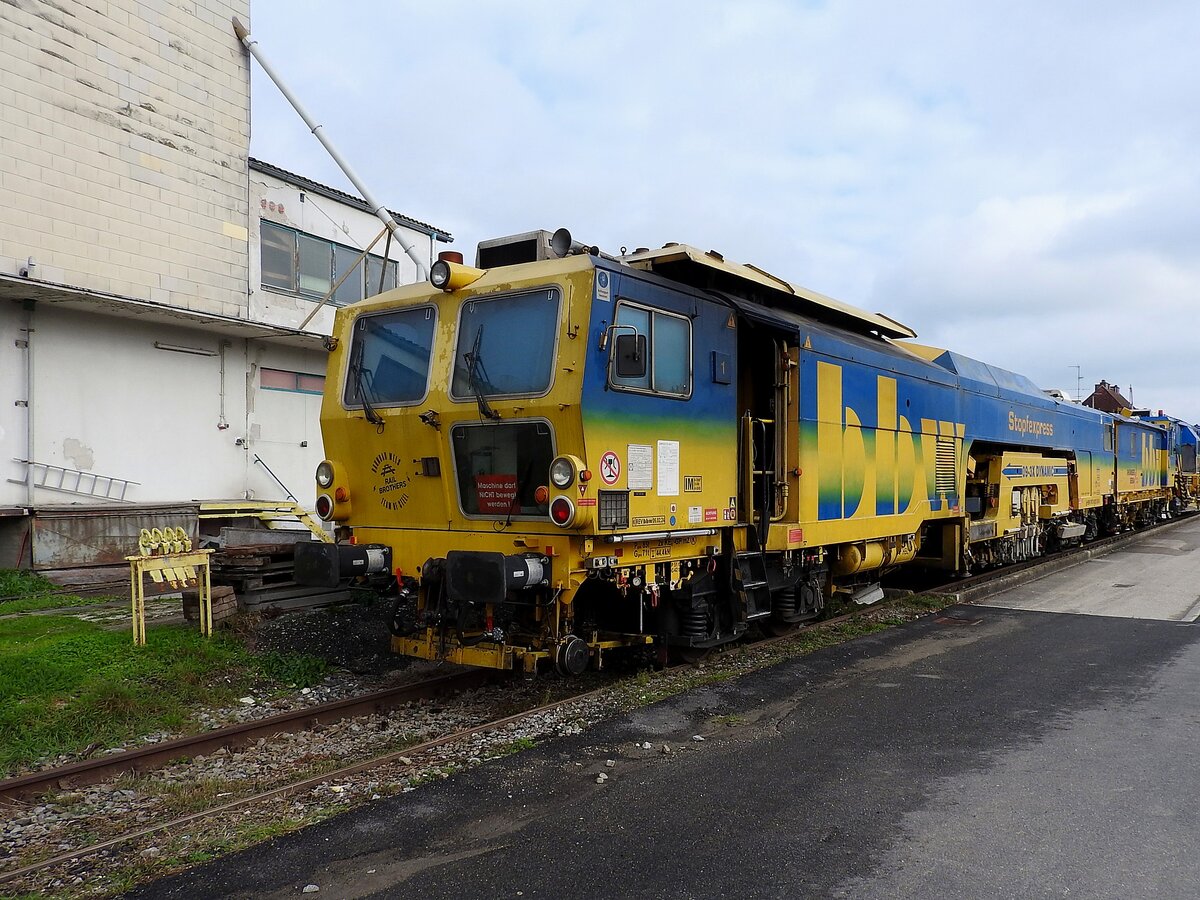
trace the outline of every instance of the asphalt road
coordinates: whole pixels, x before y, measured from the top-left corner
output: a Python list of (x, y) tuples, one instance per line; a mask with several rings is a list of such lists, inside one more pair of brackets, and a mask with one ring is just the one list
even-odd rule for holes
[[(1043, 605), (1108, 601), (1113, 584), (1144, 607), (1140, 617), (1038, 611), (1027, 595), (994, 600), (1028, 608), (958, 607), (949, 612), (965, 621), (927, 619), (727, 683), (691, 692), (569, 738), (483, 766), (142, 889), (136, 897), (296, 897), (308, 882), (322, 886), (318, 897), (931, 897), (1195, 897), (1200, 890), (1200, 700), (1200, 630), (1177, 618), (1197, 601), (1200, 522), (1177, 527), (1154, 567), (1113, 567), (1120, 554), (1075, 569), (1061, 585), (1044, 578), (1035, 594)], [(603, 786), (594, 782), (599, 770), (612, 776)]]

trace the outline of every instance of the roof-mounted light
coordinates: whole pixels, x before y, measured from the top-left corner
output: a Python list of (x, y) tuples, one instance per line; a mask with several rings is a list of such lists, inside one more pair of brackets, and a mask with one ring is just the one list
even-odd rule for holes
[(453, 253), (453, 258), (446, 258), (452, 255), (444, 252), (430, 268), (430, 282), (438, 289), (449, 292), (468, 286), (478, 280), (486, 274), (485, 270), (467, 266), (461, 262), (461, 254)]

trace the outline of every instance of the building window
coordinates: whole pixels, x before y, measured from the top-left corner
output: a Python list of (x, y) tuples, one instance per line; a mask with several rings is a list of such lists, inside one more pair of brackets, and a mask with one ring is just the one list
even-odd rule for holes
[(315, 299), (323, 298), (344, 273), (349, 272), (330, 300), (336, 305), (346, 305), (380, 293), (381, 279), (384, 292), (397, 286), (398, 262), (369, 253), (365, 266), (358, 259), (361, 251), (260, 219), (260, 252), (263, 287)]
[(294, 292), (296, 288), (296, 233), (263, 220), (261, 230), (261, 258), (262, 282), (264, 286)]
[(342, 246), (333, 245), (334, 281), (341, 281), (332, 297), (339, 306), (355, 302), (364, 298), (363, 278), (364, 276), (362, 263), (357, 260), (361, 253)]
[(264, 367), (259, 370), (261, 388), (268, 390), (275, 390), (318, 395), (323, 393), (325, 381), (325, 376), (292, 371), (269, 368)]
[[(625, 378), (618, 376), (614, 370), (609, 373), (613, 387), (685, 398), (690, 397), (692, 386), (691, 353), (691, 322), (687, 317), (659, 310), (654, 310), (622, 302), (617, 305), (615, 324), (634, 328), (638, 334), (645, 335), (648, 357), (645, 375), (639, 378)], [(617, 333), (629, 333), (629, 328), (618, 329)]]

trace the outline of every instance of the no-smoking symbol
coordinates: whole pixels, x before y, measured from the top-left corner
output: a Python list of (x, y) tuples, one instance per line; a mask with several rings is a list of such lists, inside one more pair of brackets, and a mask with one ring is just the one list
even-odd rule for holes
[(606, 451), (601, 458), (599, 466), (601, 477), (605, 484), (610, 485), (615, 484), (619, 477), (621, 470), (621, 464), (619, 459), (615, 453), (611, 451)]

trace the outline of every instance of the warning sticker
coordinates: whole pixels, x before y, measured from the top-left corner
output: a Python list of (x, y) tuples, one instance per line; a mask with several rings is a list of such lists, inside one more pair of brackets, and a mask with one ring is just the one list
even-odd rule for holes
[(629, 470), (627, 482), (629, 489), (635, 491), (646, 491), (653, 487), (654, 455), (654, 448), (647, 445), (628, 444), (628, 455), (627, 453)]
[(479, 513), (506, 514), (514, 508), (517, 495), (517, 478), (515, 474), (477, 474), (475, 478), (479, 509)]
[(603, 302), (609, 302), (611, 298), (611, 274), (603, 269), (597, 271), (596, 278), (596, 300)]
[(601, 457), (599, 465), (599, 469), (601, 477), (605, 484), (612, 485), (616, 483), (621, 473), (621, 463), (619, 457), (612, 451), (606, 451)]

